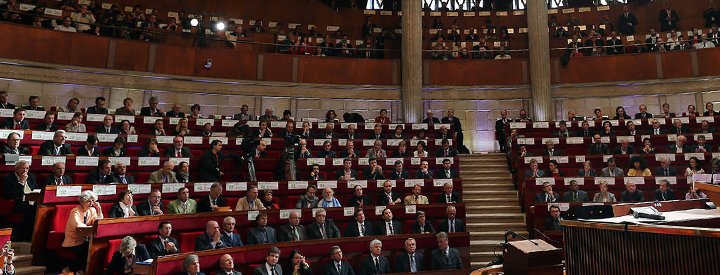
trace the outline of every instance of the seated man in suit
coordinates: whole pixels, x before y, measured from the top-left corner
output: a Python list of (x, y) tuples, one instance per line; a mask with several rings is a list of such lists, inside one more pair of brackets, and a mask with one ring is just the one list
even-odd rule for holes
[(198, 201), (197, 211), (198, 213), (207, 212), (216, 212), (222, 207), (226, 207), (228, 206), (224, 196), (222, 196), (223, 186), (219, 183), (216, 182), (211, 185), (210, 194), (207, 196), (205, 196)]
[(221, 239), (224, 244), (228, 247), (238, 247), (243, 246), (243, 244), (239, 234), (235, 233), (235, 228), (236, 222), (235, 217), (229, 216), (224, 218), (221, 233)]
[(103, 97), (96, 97), (95, 101), (95, 105), (87, 108), (87, 113), (90, 114), (107, 114), (108, 112), (107, 108), (104, 107), (106, 99)]
[(20, 146), (21, 139), (19, 134), (14, 132), (12, 132), (8, 134), (7, 139), (7, 144), (3, 146), (0, 150), (0, 154), (9, 154), (24, 155), (28, 155), (30, 151), (26, 148)]
[(414, 185), (412, 190), (412, 194), (405, 197), (403, 201), (404, 201), (404, 204), (429, 204), (429, 201), (427, 197), (428, 196), (422, 195), (422, 185), (418, 184), (417, 184), (415, 185)]
[(181, 187), (178, 191), (178, 198), (168, 203), (168, 214), (187, 214), (196, 213), (197, 209), (197, 202), (193, 199), (189, 198), (189, 189), (186, 187)]
[(278, 264), (281, 252), (279, 248), (275, 247), (271, 247), (267, 254), (265, 263), (257, 267), (253, 270), (252, 275), (282, 275), (282, 268), (280, 264)]
[(390, 179), (394, 180), (401, 179), (408, 179), (409, 177), (408, 172), (403, 167), (403, 161), (401, 160), (396, 160), (394, 164), (394, 168), (393, 170), (390, 174)]
[(678, 135), (675, 143), (669, 146), (669, 153), (673, 154), (678, 153), (687, 153), (692, 152), (688, 144), (687, 146), (687, 138), (683, 135)]
[(439, 197), (439, 202), (442, 203), (460, 203), (461, 201), (459, 194), (459, 193), (453, 191), (454, 186), (453, 185), (453, 184), (448, 182), (443, 185), (443, 192)]
[(670, 130), (669, 133), (672, 134), (676, 134), (678, 135), (690, 133), (690, 132), (689, 128), (685, 125), (683, 125), (680, 119), (674, 119), (673, 122), (673, 126)]
[(88, 136), (85, 143), (78, 151), (77, 156), (100, 156), (100, 151), (97, 147), (98, 140), (97, 136), (93, 135), (88, 135)]
[(55, 114), (50, 112), (47, 112), (44, 117), (42, 122), (35, 127), (35, 130), (42, 131), (56, 131), (58, 126), (54, 125), (55, 118)]
[(578, 137), (586, 137), (591, 138), (594, 136), (595, 132), (590, 126), (588, 121), (583, 121), (581, 124), (581, 130), (577, 132), (575, 136)]
[(637, 190), (636, 184), (633, 182), (627, 182), (626, 185), (626, 190), (621, 192), (621, 202), (640, 202), (644, 201), (644, 196), (642, 192), (643, 191)]
[(114, 172), (115, 182), (119, 183), (120, 184), (134, 184), (134, 177), (129, 175), (127, 175), (127, 165), (121, 161), (117, 161), (114, 167)]
[(171, 237), (172, 229), (172, 225), (170, 221), (162, 220), (158, 226), (158, 237), (152, 240), (148, 246), (148, 251), (151, 258), (156, 258), (160, 256), (170, 255), (171, 254), (180, 253), (179, 244), (175, 238)]
[(363, 173), (363, 177), (367, 180), (374, 179), (376, 180), (385, 178), (383, 172), (382, 166), (381, 166), (377, 164), (377, 159), (373, 158), (372, 156), (369, 160), (369, 166), (364, 169)]
[(167, 157), (186, 158), (190, 158), (191, 156), (190, 148), (184, 146), (184, 140), (182, 136), (175, 136), (173, 139), (173, 145), (168, 147), (165, 151), (166, 158)]
[(451, 168), (452, 165), (450, 159), (444, 159), (442, 163), (442, 169), (436, 171), (435, 174), (435, 178), (440, 179), (451, 179), (458, 178), (459, 176), (458, 171)]
[(543, 152), (543, 156), (559, 156), (563, 155), (563, 151), (562, 153), (559, 149), (554, 148), (554, 143), (552, 139), (548, 139), (546, 142), (546, 147), (544, 151)]
[(639, 133), (636, 129), (634, 122), (631, 120), (627, 120), (625, 124), (626, 124), (626, 135), (630, 136), (634, 136), (639, 134)]
[(412, 224), (412, 229), (411, 233), (414, 234), (418, 234), (435, 233), (435, 231), (431, 223), (426, 219), (426, 215), (424, 211), (416, 211), (416, 222)]
[(22, 130), (29, 129), (29, 124), (28, 120), (25, 119), (26, 114), (26, 110), (22, 108), (18, 108), (13, 111), (13, 115), (12, 119), (5, 119), (3, 125), (2, 129), (7, 129)]
[(96, 131), (97, 133), (112, 134), (118, 134), (120, 130), (112, 125), (113, 121), (113, 116), (109, 115), (106, 115), (103, 119), (103, 121), (101, 125), (97, 126)]
[(387, 153), (385, 149), (382, 149), (383, 144), (381, 140), (377, 139), (374, 142), (373, 148), (367, 150), (366, 155), (365, 157), (372, 158), (385, 158), (387, 157)]
[(459, 154), (456, 148), (450, 147), (449, 140), (444, 138), (441, 142), (441, 148), (438, 149), (435, 154), (435, 157), (455, 157)]
[(594, 168), (592, 168), (592, 164), (591, 161), (587, 160), (583, 163), (583, 168), (578, 170), (578, 176), (581, 177), (594, 177), (596, 176), (596, 172)]
[(280, 227), (278, 233), (277, 238), (279, 242), (294, 241), (300, 241), (307, 240), (306, 230), (304, 226), (300, 224), (300, 216), (299, 212), (293, 211), (289, 214), (288, 223)]
[(455, 232), (463, 232), (466, 230), (464, 221), (456, 218), (456, 213), (457, 211), (454, 205), (448, 205), (446, 211), (447, 219), (444, 219), (440, 224), (438, 230), (440, 232), (454, 233)]
[(669, 166), (671, 165), (671, 160), (666, 157), (664, 157), (660, 159), (660, 167), (656, 168), (655, 171), (654, 175), (659, 176), (677, 176), (677, 169), (673, 167)]
[(561, 212), (559, 206), (557, 205), (550, 205), (549, 209), (550, 213), (550, 217), (547, 218), (545, 222), (544, 229), (546, 231), (551, 231), (562, 230), (562, 226), (559, 221), (561, 220), (560, 216)]
[(341, 237), (340, 232), (336, 225), (334, 223), (332, 219), (326, 219), (327, 214), (325, 209), (320, 208), (320, 209), (315, 210), (315, 222), (307, 226), (307, 231), (308, 239), (312, 240), (315, 239), (322, 239), (339, 238)]
[(222, 241), (222, 234), (218, 222), (212, 220), (207, 222), (205, 232), (197, 237), (195, 242), (195, 246), (194, 250), (198, 251), (223, 248), (229, 247)]
[(234, 270), (234, 260), (230, 254), (225, 254), (221, 256), (219, 266), (221, 267), (214, 273), (217, 275), (242, 275), (242, 273)]
[(698, 132), (699, 133), (715, 133), (715, 128), (711, 127), (708, 121), (706, 120), (704, 120), (701, 122), (700, 129)]
[(151, 173), (148, 180), (148, 183), (177, 183), (176, 173), (173, 171), (174, 167), (174, 163), (168, 160), (164, 162), (162, 168), (159, 170)]
[(639, 113), (636, 113), (635, 115), (635, 119), (646, 119), (653, 118), (653, 115), (649, 113), (647, 113), (647, 106), (643, 104), (642, 103), (639, 107)]
[(323, 144), (323, 148), (317, 153), (317, 157), (320, 158), (336, 158), (337, 156), (335, 152), (333, 151), (332, 150), (331, 140), (325, 140)]
[(541, 170), (536, 159), (531, 159), (529, 163), (530, 167), (531, 168), (526, 171), (525, 172), (525, 177), (528, 178), (532, 178), (541, 177), (545, 176), (545, 171)]
[(588, 202), (589, 198), (586, 191), (580, 190), (579, 191), (579, 186), (576, 180), (571, 180), (570, 183), (570, 188), (571, 190), (565, 192), (562, 197), (564, 202)]
[(190, 175), (189, 163), (185, 161), (181, 161), (177, 166), (175, 169), (176, 177), (179, 183), (187, 183), (192, 181), (192, 179)]
[(324, 129), (322, 132), (315, 135), (315, 138), (322, 139), (333, 139), (337, 138), (337, 134), (334, 131), (334, 123), (330, 122), (327, 122)]
[(255, 217), (256, 226), (249, 229), (247, 233), (248, 235), (248, 245), (258, 244), (277, 243), (276, 232), (274, 228), (268, 225), (268, 213), (261, 212)]
[(147, 200), (137, 206), (139, 216), (163, 215), (165, 210), (165, 208), (162, 202), (161, 197), (162, 195), (159, 189), (154, 189), (150, 194)]
[(384, 136), (382, 133), (382, 128), (381, 124), (375, 124), (373, 127), (373, 132), (367, 135), (366, 138), (369, 139), (379, 140), (385, 137)]
[(383, 220), (379, 221), (377, 225), (376, 224), (377, 235), (383, 236), (387, 236), (399, 234), (403, 234), (402, 223), (399, 221), (393, 219), (393, 214), (390, 208), (387, 208), (382, 211)]
[(66, 168), (64, 162), (58, 162), (54, 164), (52, 170), (53, 174), (48, 177), (42, 184), (42, 186), (55, 185), (60, 185), (73, 184), (73, 179), (65, 175)]
[(459, 253), (456, 249), (449, 247), (448, 236), (446, 232), (441, 232), (436, 235), (437, 239), (438, 248), (433, 251), (431, 257), (431, 264), (430, 269), (434, 270), (463, 269), (463, 265)]
[(619, 168), (616, 166), (616, 162), (614, 158), (609, 158), (607, 161), (608, 167), (601, 169), (601, 173), (603, 177), (617, 177), (624, 176), (624, 172), (623, 169)]
[(420, 169), (417, 171), (416, 176), (417, 179), (432, 179), (433, 177), (433, 172), (429, 169), (429, 165), (428, 161), (424, 160), (422, 160), (420, 165)]
[(383, 206), (399, 204), (401, 203), (401, 199), (397, 193), (392, 191), (393, 185), (392, 187), (392, 182), (386, 179), (383, 183), (383, 192), (379, 194), (378, 193), (377, 201), (376, 205)]
[(568, 129), (567, 128), (567, 122), (563, 120), (558, 123), (559, 127), (558, 131), (555, 132), (555, 137), (560, 138), (567, 138), (572, 136)]
[(707, 153), (712, 152), (712, 145), (706, 143), (706, 137), (703, 135), (698, 135), (696, 138), (697, 145), (693, 146), (691, 152), (698, 153)]
[(650, 123), (651, 123), (651, 128), (648, 132), (648, 134), (653, 135), (658, 135), (665, 134), (668, 132), (661, 128), (661, 126), (658, 120), (659, 119), (652, 119)]
[(338, 246), (332, 246), (330, 249), (330, 258), (333, 259), (322, 267), (323, 273), (321, 274), (336, 275), (354, 275), (355, 273), (351, 264), (347, 261), (343, 259), (342, 249)]
[(357, 179), (357, 171), (353, 169), (352, 168), (352, 160), (349, 158), (345, 158), (343, 161), (343, 168), (337, 171), (336, 177), (340, 180), (353, 180)]
[(296, 203), (295, 208), (299, 209), (304, 208), (310, 208), (314, 207), (317, 203), (318, 202), (318, 198), (316, 195), (317, 191), (317, 187), (314, 185), (310, 185), (306, 188), (306, 192), (305, 194), (300, 196), (300, 197)]
[(107, 160), (100, 160), (97, 168), (92, 170), (88, 175), (85, 181), (86, 184), (110, 184), (115, 182), (115, 178), (112, 172), (112, 168), (110, 162)]
[(151, 96), (148, 100), (149, 107), (142, 107), (141, 110), (141, 116), (152, 116), (161, 117), (165, 115), (165, 113), (162, 109), (158, 107), (158, 102), (159, 104), (157, 97), (153, 96)]
[(365, 219), (364, 212), (362, 208), (356, 208), (354, 215), (356, 221), (349, 223), (343, 235), (345, 237), (363, 237), (368, 236), (375, 235), (375, 232), (373, 224)]
[(591, 155), (605, 155), (609, 154), (609, 150), (608, 145), (602, 143), (600, 134), (595, 134), (593, 137), (593, 141), (594, 143), (589, 147), (588, 154)]
[(417, 247), (416, 241), (412, 238), (407, 238), (404, 243), (405, 251), (396, 257), (393, 271), (398, 273), (403, 272), (415, 273), (424, 270), (423, 264), (424, 260), (423, 253), (416, 251)]
[(661, 201), (676, 200), (675, 192), (674, 190), (669, 188), (669, 181), (665, 179), (663, 179), (659, 181), (659, 187), (655, 192), (655, 201)]
[(382, 241), (375, 239), (370, 242), (370, 255), (361, 260), (360, 267), (360, 271), (357, 275), (363, 275), (384, 274), (391, 273), (390, 264), (388, 260), (382, 253)]
[(614, 151), (613, 150), (613, 154), (618, 155), (636, 154), (635, 153), (635, 149), (630, 144), (629, 140), (625, 138), (622, 138), (620, 144), (621, 142), (620, 146), (616, 147)]
[(181, 112), (181, 108), (179, 104), (175, 103), (171, 108), (171, 111), (168, 111), (166, 114), (167, 117), (183, 118), (185, 117), (185, 113)]
[(66, 144), (67, 135), (64, 130), (56, 130), (52, 138), (54, 139), (43, 142), (40, 148), (40, 155), (46, 156), (50, 156), (73, 155), (70, 144)]
[[(122, 240), (118, 251), (115, 251), (109, 264), (104, 274), (124, 274), (128, 268), (128, 262), (134, 263), (138, 262), (142, 262), (151, 258), (144, 244), (138, 244), (134, 238), (130, 236), (126, 236)], [(131, 274), (134, 266), (129, 267)]]
[(360, 155), (359, 151), (354, 149), (354, 142), (353, 142), (350, 140), (348, 140), (346, 144), (346, 149), (344, 150), (340, 153), (340, 157), (345, 158), (358, 158)]
[(544, 192), (536, 194), (535, 202), (555, 202), (559, 201), (559, 196), (557, 193), (553, 192), (552, 185), (548, 182), (544, 182), (543, 184), (542, 191)]

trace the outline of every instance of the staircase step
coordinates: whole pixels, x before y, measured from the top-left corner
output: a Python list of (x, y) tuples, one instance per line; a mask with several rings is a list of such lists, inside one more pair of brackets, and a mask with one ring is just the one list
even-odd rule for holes
[(506, 223), (490, 222), (488, 223), (469, 223), (465, 226), (467, 226), (469, 232), (476, 231), (503, 231), (507, 229), (510, 229), (514, 231), (524, 231), (526, 227), (525, 222), (512, 222)]
[(512, 178), (511, 174), (507, 173), (507, 171), (501, 171), (503, 170), (497, 171), (498, 170), (493, 171), (491, 170), (489, 171), (485, 170), (465, 169), (461, 168), (461, 172), (459, 173), (463, 176), (472, 177), (482, 176), (487, 177), (497, 177), (501, 175), (505, 176), (503, 177), (508, 177)]
[(22, 275), (43, 275), (45, 274), (45, 270), (46, 268), (42, 266), (27, 266), (29, 267), (16, 268), (15, 270), (15, 274)]
[(485, 184), (480, 183), (466, 184), (464, 180), (462, 184), (463, 190), (475, 190), (500, 191), (515, 191), (514, 185), (508, 184), (489, 183)]
[(29, 242), (12, 242), (12, 247), (14, 250), (16, 255), (25, 254), (29, 254), (33, 253), (31, 251), (32, 244)]
[(516, 205), (501, 205), (481, 206), (475, 205), (467, 206), (466, 204), (466, 214), (479, 214), (502, 213), (507, 213), (511, 214), (520, 212), (520, 207)]
[(472, 181), (480, 181), (490, 183), (497, 183), (512, 184), (512, 176), (508, 174), (507, 176), (496, 176), (492, 177), (474, 176), (464, 176), (461, 171), (461, 173), (460, 177), (463, 181), (467, 180)]
[(31, 266), (32, 264), (33, 255), (29, 254), (24, 254), (20, 255), (15, 255), (13, 259), (13, 263), (16, 268), (25, 267)]

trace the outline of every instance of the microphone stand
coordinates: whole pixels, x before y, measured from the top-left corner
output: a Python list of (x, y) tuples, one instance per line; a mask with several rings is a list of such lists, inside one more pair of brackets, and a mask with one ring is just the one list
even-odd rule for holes
[(520, 236), (519, 237), (532, 243), (537, 246), (539, 246), (540, 245), (536, 242), (528, 238), (523, 235), (518, 234), (513, 231), (509, 229), (506, 229), (506, 231), (512, 233), (516, 236)]

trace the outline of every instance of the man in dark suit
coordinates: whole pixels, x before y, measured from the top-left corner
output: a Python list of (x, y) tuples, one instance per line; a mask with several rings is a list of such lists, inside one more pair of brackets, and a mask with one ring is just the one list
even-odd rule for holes
[(459, 193), (453, 191), (453, 184), (448, 182), (443, 185), (443, 193), (439, 195), (439, 200), (437, 200), (441, 203), (460, 203), (461, 201), (461, 197), (460, 199)]
[(655, 201), (664, 201), (675, 200), (677, 199), (674, 190), (669, 188), (670, 184), (668, 180), (664, 179), (659, 181), (659, 187), (655, 192)]
[(308, 239), (306, 233), (305, 227), (300, 224), (300, 216), (299, 212), (294, 211), (289, 214), (288, 223), (280, 227), (277, 238), (279, 242), (294, 241), (302, 241)]
[(618, 24), (619, 32), (624, 35), (635, 35), (635, 27), (638, 23), (636, 16), (629, 11), (629, 7), (625, 4), (623, 7), (623, 13), (619, 16), (619, 20)]
[(50, 112), (47, 112), (44, 117), (42, 122), (35, 127), (35, 130), (42, 131), (56, 131), (58, 126), (54, 125), (55, 118), (55, 114)]
[(325, 140), (322, 148), (319, 152), (318, 150), (317, 157), (320, 158), (336, 158), (336, 152), (332, 151), (331, 148), (332, 148), (331, 141), (329, 140)]
[(26, 113), (25, 109), (20, 108), (13, 110), (13, 117), (11, 118), (5, 119), (3, 123), (3, 129), (13, 129), (18, 130), (29, 129), (29, 122), (25, 118)]
[(376, 226), (376, 234), (382, 236), (386, 236), (399, 234), (403, 234), (402, 223), (396, 220), (393, 220), (393, 214), (390, 208), (387, 208), (382, 211), (383, 220), (379, 221)]
[(660, 29), (661, 32), (666, 32), (678, 29), (678, 25), (680, 18), (676, 11), (672, 9), (670, 2), (667, 2), (664, 9), (660, 11), (658, 16), (658, 20), (661, 26)]
[(609, 150), (608, 145), (602, 143), (601, 141), (601, 137), (599, 134), (595, 134), (593, 137), (594, 144), (591, 144), (588, 151), (588, 154), (593, 155), (605, 155), (609, 154)]
[(97, 97), (95, 100), (95, 106), (88, 107), (86, 111), (89, 114), (108, 114), (108, 110), (104, 107), (105, 105), (106, 99), (103, 97)]
[(223, 223), (221, 234), (221, 239), (224, 244), (228, 247), (238, 247), (243, 246), (243, 244), (239, 234), (235, 233), (235, 228), (236, 222), (235, 217), (229, 216), (224, 218)]
[(460, 148), (463, 146), (463, 139), (464, 139), (462, 127), (461, 123), (458, 117), (454, 116), (454, 109), (450, 108), (447, 112), (447, 116), (443, 117), (440, 121), (444, 124), (451, 124), (451, 126), (453, 130), (456, 134), (457, 143), (455, 147)]
[(578, 137), (586, 137), (591, 138), (594, 136), (595, 132), (591, 127), (590, 129), (589, 123), (588, 121), (584, 121), (581, 123), (581, 127), (580, 131), (577, 132), (575, 136)]
[(114, 173), (115, 181), (116, 182), (120, 184), (134, 184), (134, 177), (127, 174), (127, 165), (121, 161), (115, 163), (114, 169)]
[(463, 265), (459, 253), (456, 249), (449, 247), (448, 236), (446, 232), (441, 232), (436, 235), (437, 237), (438, 248), (433, 251), (431, 257), (431, 270), (440, 270), (459, 269), (463, 269)]
[(347, 260), (343, 260), (342, 249), (338, 246), (334, 246), (330, 248), (330, 257), (332, 260), (324, 265), (322, 269), (322, 274), (327, 275), (355, 275), (353, 268)]
[(397, 193), (392, 191), (392, 184), (389, 180), (385, 180), (383, 183), (383, 192), (379, 193), (377, 198), (377, 202), (376, 205), (383, 206), (399, 204), (401, 203), (401, 199), (399, 195)]
[(621, 192), (621, 195), (620, 202), (628, 202), (633, 203), (645, 201), (644, 196), (642, 191), (638, 190), (635, 183), (633, 182), (627, 182), (626, 185), (626, 190)]
[(53, 174), (46, 178), (41, 185), (42, 187), (50, 185), (66, 185), (73, 184), (73, 179), (65, 175), (66, 168), (64, 162), (59, 162), (54, 164), (53, 165)]
[(162, 256), (178, 253), (180, 253), (179, 244), (175, 238), (171, 237), (172, 229), (172, 225), (169, 221), (165, 220), (160, 222), (158, 226), (158, 238), (153, 239), (149, 244), (147, 248), (150, 256), (152, 259)]
[(369, 180), (380, 180), (385, 178), (383, 172), (383, 170), (381, 166), (377, 164), (377, 159), (373, 158), (372, 156), (369, 160), (369, 165), (363, 171), (363, 175), (364, 179)]
[(340, 232), (336, 225), (334, 223), (332, 219), (326, 219), (326, 210), (322, 208), (315, 210), (315, 222), (307, 226), (307, 231), (308, 239), (322, 239), (339, 238), (341, 237)]
[(281, 265), (278, 262), (280, 257), (280, 253), (281, 253), (280, 249), (276, 247), (271, 247), (266, 257), (266, 262), (257, 267), (253, 270), (252, 275), (281, 275), (283, 274)]
[(454, 233), (455, 232), (463, 232), (466, 230), (464, 221), (456, 218), (456, 213), (457, 211), (455, 207), (451, 205), (446, 208), (447, 219), (444, 219), (440, 224), (438, 230), (440, 232)]
[(649, 113), (647, 113), (647, 106), (643, 104), (642, 103), (639, 107), (639, 113), (635, 114), (635, 119), (646, 119), (653, 118), (653, 115)]
[(440, 124), (440, 120), (433, 115), (432, 111), (427, 111), (426, 113), (426, 117), (427, 118), (423, 119), (422, 123), (433, 125), (436, 124)]
[(545, 171), (541, 170), (536, 159), (531, 159), (529, 163), (530, 165), (530, 169), (526, 170), (524, 174), (525, 178), (529, 178), (534, 177), (532, 178), (542, 177), (545, 175)]
[(148, 199), (144, 202), (140, 203), (137, 207), (138, 211), (138, 215), (142, 216), (161, 215), (165, 213), (165, 207), (162, 202), (161, 197), (162, 196), (160, 190), (156, 189), (150, 193)]
[(658, 135), (667, 134), (667, 131), (662, 129), (660, 124), (658, 120), (656, 119), (652, 119), (650, 123), (651, 124), (651, 128), (646, 132), (646, 134), (653, 135)]
[(85, 180), (85, 184), (110, 184), (115, 182), (115, 180), (110, 162), (107, 160), (100, 160), (97, 168), (92, 170), (88, 175)]
[(674, 119), (673, 122), (673, 126), (669, 131), (668, 133), (672, 134), (676, 134), (678, 135), (683, 134), (690, 133), (690, 132), (689, 128), (685, 125), (681, 124), (683, 123), (678, 119)]
[(555, 202), (559, 201), (560, 197), (558, 194), (553, 191), (552, 186), (549, 182), (544, 182), (543, 185), (542, 190), (543, 192), (536, 194), (535, 201), (538, 202)]
[(202, 156), (200, 164), (199, 172), (199, 176), (198, 180), (203, 181), (218, 181), (223, 174), (220, 169), (224, 155), (221, 151), (223, 145), (220, 140), (213, 140), (211, 143), (211, 149), (205, 152)]
[(660, 159), (660, 167), (656, 168), (653, 175), (658, 176), (677, 176), (677, 172), (678, 172), (676, 168), (670, 166), (671, 162), (668, 158), (664, 157)]
[(441, 148), (438, 149), (435, 154), (435, 157), (456, 157), (458, 154), (458, 150), (452, 147), (450, 147), (448, 139), (443, 139), (441, 142)]
[(616, 147), (614, 151), (613, 150), (613, 154), (618, 155), (624, 155), (635, 154), (635, 150), (633, 146), (631, 146), (629, 140), (625, 138), (623, 138), (620, 142), (620, 146)]
[(258, 214), (255, 220), (257, 225), (249, 229), (247, 233), (248, 235), (248, 245), (258, 244), (275, 243), (277, 242), (275, 229), (268, 225), (268, 214), (263, 212)]
[(119, 134), (120, 130), (112, 125), (113, 121), (113, 117), (110, 115), (106, 115), (103, 119), (103, 120), (102, 124), (97, 126), (96, 131), (97, 133), (112, 134)]
[(77, 155), (78, 156), (100, 156), (100, 149), (97, 148), (98, 139), (96, 135), (88, 135), (85, 145), (84, 145), (78, 150)]
[(443, 161), (443, 165), (442, 169), (438, 170), (434, 173), (436, 179), (450, 179), (459, 178), (459, 174), (458, 174), (457, 170), (452, 169), (451, 166), (452, 165), (449, 159), (444, 159)]
[(338, 134), (334, 132), (334, 123), (330, 122), (329, 122), (327, 123), (326, 123), (325, 127), (322, 132), (315, 134), (314, 137), (320, 139), (334, 139), (338, 138)]
[(7, 91), (1, 90), (0, 93), (0, 108), (3, 109), (15, 109), (16, 107), (14, 104), (7, 102), (7, 98), (8, 94)]
[(545, 232), (546, 231), (551, 231), (562, 230), (562, 226), (560, 223), (560, 209), (558, 205), (550, 205), (549, 209), (550, 213), (550, 216), (546, 219), (544, 227)]
[(402, 272), (407, 273), (415, 273), (424, 270), (423, 264), (424, 262), (424, 258), (422, 253), (416, 251), (417, 245), (415, 239), (409, 237), (405, 242), (405, 252), (402, 253), (396, 256), (394, 268), (393, 272), (400, 273)]
[(50, 140), (43, 142), (40, 148), (40, 155), (48, 156), (73, 155), (70, 144), (66, 144), (67, 136), (65, 130), (59, 130), (54, 133), (53, 140)]
[(219, 269), (214, 273), (217, 275), (242, 275), (242, 273), (234, 270), (234, 260), (230, 254), (225, 254), (221, 256), (220, 261), (220, 269)]
[(688, 145), (687, 144), (687, 138), (683, 135), (678, 135), (675, 143), (669, 146), (669, 153), (673, 154), (678, 153), (687, 153), (691, 152), (690, 146)]
[(216, 182), (211, 185), (210, 192), (208, 196), (204, 196), (198, 201), (197, 210), (198, 213), (207, 212), (217, 212), (220, 207), (227, 207), (227, 203), (225, 198), (222, 194), (223, 188), (221, 184)]
[(168, 147), (165, 151), (165, 155), (168, 157), (173, 157), (190, 158), (191, 156), (190, 148), (184, 146), (184, 141), (183, 137), (179, 136), (175, 136), (173, 139), (173, 145)]
[(184, 113), (180, 111), (180, 105), (176, 103), (174, 104), (173, 105), (171, 111), (167, 112), (166, 115), (167, 117), (184, 118), (185, 116), (185, 114)]
[(160, 117), (164, 116), (165, 113), (158, 106), (158, 100), (155, 96), (151, 96), (148, 101), (149, 105), (148, 107), (142, 107), (141, 110), (141, 116), (156, 116)]
[(555, 148), (554, 147), (554, 142), (550, 139), (549, 138), (546, 142), (546, 147), (543, 152), (543, 156), (560, 156), (564, 154), (559, 150)]
[(357, 208), (354, 215), (355, 217), (355, 222), (349, 223), (343, 235), (345, 237), (363, 237), (368, 236), (375, 235), (375, 232), (373, 224), (365, 219), (364, 211), (360, 208)]
[(424, 160), (422, 160), (420, 165), (420, 169), (417, 171), (416, 176), (417, 179), (432, 179), (433, 177), (433, 172), (429, 169), (429, 165), (428, 161)]
[(390, 263), (386, 257), (382, 255), (382, 242), (376, 239), (370, 242), (370, 255), (361, 260), (360, 266), (360, 270), (359, 275), (365, 275), (384, 274), (391, 273)]
[(0, 154), (7, 154), (28, 155), (30, 151), (26, 148), (20, 146), (21, 139), (19, 134), (14, 132), (12, 132), (8, 134), (7, 139), (7, 144), (2, 146), (2, 148), (0, 148)]
[(221, 237), (222, 233), (220, 232), (220, 228), (219, 224), (215, 221), (207, 221), (205, 232), (197, 237), (195, 243), (195, 251), (209, 250), (212, 249), (224, 248), (229, 247), (222, 241)]
[(352, 169), (352, 160), (349, 158), (345, 158), (343, 161), (343, 168), (338, 170), (336, 174), (336, 178), (340, 180), (353, 180), (358, 178), (356, 170)]
[(390, 174), (390, 179), (394, 180), (401, 179), (408, 179), (409, 177), (407, 170), (403, 170), (403, 164), (402, 160), (396, 160), (394, 164), (394, 169)]
[(5, 199), (15, 200), (15, 213), (22, 213), (23, 222), (14, 224), (13, 229), (15, 229), (21, 237), (21, 239), (29, 241), (32, 233), (35, 216), (35, 207), (27, 202), (25, 200), (25, 193), (40, 187), (36, 185), (35, 177), (29, 173), (30, 164), (25, 161), (21, 160), (15, 163), (15, 172), (2, 179), (2, 191), (0, 194)]
[(580, 190), (579, 191), (579, 186), (576, 180), (571, 180), (570, 183), (570, 189), (572, 190), (567, 191), (563, 194), (562, 198), (564, 202), (588, 202), (589, 198), (586, 191)]

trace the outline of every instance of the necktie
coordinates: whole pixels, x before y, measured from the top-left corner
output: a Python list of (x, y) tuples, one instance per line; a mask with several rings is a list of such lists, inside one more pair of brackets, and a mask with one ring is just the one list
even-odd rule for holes
[(387, 194), (388, 204), (392, 202), (393, 202), (392, 196), (391, 194)]
[(552, 202), (552, 196), (550, 195), (546, 195), (547, 201), (548, 202)]
[(410, 262), (410, 272), (414, 273), (417, 272), (415, 264), (414, 254), (410, 254), (409, 256)]
[(341, 271), (341, 263), (337, 263), (336, 265), (338, 273), (339, 275)]
[(63, 182), (62, 177), (58, 177), (60, 178), (57, 178), (57, 185), (63, 185)]
[(60, 155), (60, 148), (62, 147), (56, 147), (55, 151), (55, 155)]
[(449, 258), (448, 253), (447, 251), (443, 251), (444, 259), (445, 257), (446, 264), (449, 264), (450, 259)]
[(667, 168), (665, 168), (665, 176), (669, 176), (669, 169)]
[(275, 271), (274, 267), (271, 267), (271, 274), (273, 274), (273, 275), (277, 274)]
[(375, 258), (375, 267), (377, 272), (379, 273), (380, 269), (379, 260), (378, 258)]
[(415, 197), (415, 204), (419, 204), (419, 196), (415, 196), (414, 199)]
[(449, 231), (451, 233), (455, 232), (454, 221), (455, 220), (451, 220), (450, 222), (450, 226)]
[(121, 178), (121, 182), (124, 184), (128, 184), (127, 183), (125, 176), (126, 175), (121, 175), (120, 178)]
[(446, 177), (449, 178), (450, 178), (450, 170), (446, 170)]
[(181, 157), (181, 153), (180, 150), (176, 150), (176, 157), (179, 157), (177, 158)]
[(451, 195), (446, 195), (446, 203), (452, 203), (451, 199)]
[(326, 237), (324, 225), (319, 225), (321, 237), (321, 239), (326, 239)]
[(297, 227), (293, 227), (294, 242), (295, 241), (299, 241), (299, 235), (297, 229)]
[(393, 227), (392, 226), (392, 222), (388, 222), (387, 225), (388, 225), (388, 229), (389, 229), (387, 233), (389, 233), (386, 235), (393, 235), (394, 233)]
[(360, 235), (361, 237), (365, 236), (365, 228), (364, 223), (360, 223)]
[(16, 129), (20, 129), (20, 124), (17, 122), (16, 121), (14, 128), (14, 129), (18, 130)]
[(425, 232), (424, 227), (424, 225), (420, 225), (420, 231), (419, 229), (420, 233), (424, 233)]
[(577, 201), (577, 191), (573, 191), (573, 201)]
[(110, 134), (110, 128), (107, 128), (106, 126), (106, 133)]
[(164, 180), (164, 183), (168, 183), (169, 181), (167, 176), (163, 176)]

